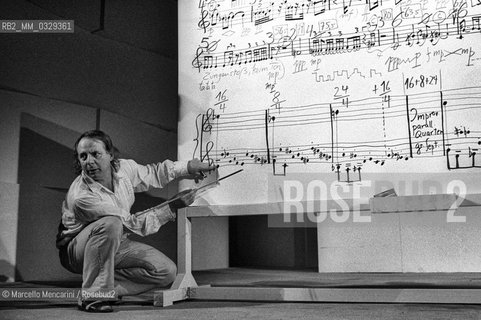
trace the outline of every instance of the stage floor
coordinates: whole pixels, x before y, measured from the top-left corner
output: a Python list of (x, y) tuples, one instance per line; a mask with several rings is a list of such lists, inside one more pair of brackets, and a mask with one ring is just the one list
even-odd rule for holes
[[(431, 297), (442, 291), (449, 291), (448, 296), (443, 292), (443, 297), (439, 300), (428, 298), (431, 303), (470, 303), (479, 304), (481, 291), (475, 290), (466, 292), (466, 289), (481, 289), (481, 273), (319, 273), (314, 270), (279, 270), (252, 268), (229, 268), (215, 270), (195, 271), (193, 274), (199, 286), (209, 285), (213, 288), (224, 288), (228, 294), (230, 288), (234, 289), (234, 300), (247, 300), (243, 298), (236, 299), (237, 295), (234, 287), (259, 288), (282, 288), (333, 289), (350, 289), (340, 294), (340, 298), (335, 301), (343, 302), (356, 301), (373, 302), (380, 302), (384, 300), (377, 298), (379, 294), (383, 295), (389, 291), (394, 294), (393, 303), (402, 290), (422, 289), (426, 291), (419, 301), (423, 301), (423, 296)], [(4, 288), (43, 288), (47, 287), (62, 288), (80, 288), (82, 282), (40, 281), (29, 281), (25, 282), (3, 283), (0, 286)], [(122, 302), (141, 303), (153, 303), (156, 289), (136, 296), (126, 296), (122, 298)], [(27, 301), (0, 301), (0, 306), (31, 304)], [(459, 296), (456, 290), (464, 289), (463, 294), (469, 296), (476, 296), (472, 303), (471, 298), (467, 299), (463, 296)], [(218, 300), (219, 295), (223, 295), (222, 289), (218, 295), (211, 296), (205, 300)], [(368, 297), (365, 301), (363, 297), (372, 294), (372, 290), (376, 290), (372, 299)], [(346, 295), (353, 294), (361, 297), (349, 298), (343, 299)], [(408, 298), (407, 303), (413, 303)]]
[(481, 289), (481, 273), (319, 273), (314, 270), (277, 270), (252, 268), (229, 268), (225, 269), (199, 271), (193, 272), (195, 279), (199, 285), (205, 285), (209, 284), (213, 287), (221, 286), (228, 287), (238, 286), (255, 287), (276, 287), (295, 288), (299, 287), (314, 288), (428, 288), (432, 289), (436, 288), (443, 289)]
[[(231, 287), (237, 286), (256, 287), (281, 287), (292, 288), (296, 287), (319, 288), (432, 288), (481, 289), (481, 273), (353, 273), (318, 273), (315, 269), (298, 270), (245, 268), (228, 268), (199, 271), (194, 271), (193, 275), (199, 285), (210, 285), (214, 287), (222, 286)], [(77, 288), (81, 286), (81, 280), (77, 281), (31, 281), (7, 283), (1, 283), (0, 287), (40, 287), (45, 286)]]

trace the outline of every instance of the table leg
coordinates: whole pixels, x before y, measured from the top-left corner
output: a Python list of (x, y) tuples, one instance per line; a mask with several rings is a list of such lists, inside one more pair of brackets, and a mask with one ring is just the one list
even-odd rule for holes
[(178, 272), (173, 284), (169, 290), (161, 291), (156, 291), (154, 294), (154, 306), (168, 306), (173, 304), (173, 302), (189, 299), (189, 288), (198, 287), (198, 286), (192, 274), (192, 248), (191, 219), (187, 217), (187, 208), (178, 209), (177, 218), (177, 226), (178, 232), (177, 237), (178, 241), (177, 246), (177, 266)]

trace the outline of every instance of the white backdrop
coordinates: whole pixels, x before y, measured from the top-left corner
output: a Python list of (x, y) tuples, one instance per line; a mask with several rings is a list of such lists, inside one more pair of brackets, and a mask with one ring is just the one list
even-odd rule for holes
[[(281, 186), (287, 179), (307, 183), (314, 179), (349, 187), (364, 183), (366, 196), (375, 193), (373, 181), (391, 181), (398, 194), (451, 192), (449, 182), (458, 178), (467, 189), (458, 192), (479, 193), (481, 158), (476, 154), (481, 145), (481, 84), (479, 80), (481, 68), (481, 3), (477, 0), (458, 1), (370, 0), (271, 1), (253, 0), (179, 0), (179, 90), (181, 106), (179, 130), (179, 159), (196, 157), (218, 164), (220, 177), (243, 167), (243, 172), (222, 182), (222, 186), (206, 194), (201, 204), (237, 204), (281, 201), (286, 199)], [(420, 186), (427, 178), (433, 183), (426, 188)]]

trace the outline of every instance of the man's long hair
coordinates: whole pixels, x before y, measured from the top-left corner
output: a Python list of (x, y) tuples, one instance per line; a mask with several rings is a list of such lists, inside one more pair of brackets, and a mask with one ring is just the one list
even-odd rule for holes
[(74, 170), (77, 175), (82, 172), (82, 168), (78, 158), (79, 157), (77, 149), (79, 143), (82, 138), (87, 138), (91, 139), (96, 140), (103, 143), (106, 151), (112, 156), (111, 165), (115, 172), (117, 172), (120, 166), (119, 159), (119, 153), (117, 148), (115, 148), (110, 137), (102, 131), (98, 130), (91, 130), (85, 132), (79, 137), (75, 143), (74, 148)]

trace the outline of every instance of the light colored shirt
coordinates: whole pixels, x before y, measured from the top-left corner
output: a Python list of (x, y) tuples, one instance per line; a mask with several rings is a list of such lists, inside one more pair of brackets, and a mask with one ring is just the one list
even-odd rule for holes
[(120, 166), (118, 171), (113, 174), (113, 191), (106, 188), (86, 175), (84, 172), (75, 179), (71, 185), (62, 206), (62, 222), (67, 230), (62, 231), (61, 238), (76, 236), (87, 224), (104, 216), (119, 216), (122, 220), (124, 226), (133, 232), (142, 236), (148, 235), (157, 232), (161, 226), (175, 218), (175, 213), (171, 211), (169, 205), (162, 205), (131, 215), (130, 210), (135, 200), (134, 193), (146, 191), (152, 188), (162, 188), (171, 181), (179, 177), (188, 175), (187, 161), (178, 161), (174, 162), (169, 160), (155, 164), (141, 165), (132, 160), (120, 159)]

